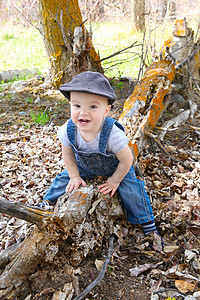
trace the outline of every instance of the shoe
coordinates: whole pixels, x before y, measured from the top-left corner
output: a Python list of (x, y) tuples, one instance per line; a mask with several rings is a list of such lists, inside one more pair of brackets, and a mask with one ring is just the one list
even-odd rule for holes
[(42, 200), (44, 201), (40, 203), (36, 206), (43, 209), (52, 211), (53, 209), (54, 204), (47, 200)]

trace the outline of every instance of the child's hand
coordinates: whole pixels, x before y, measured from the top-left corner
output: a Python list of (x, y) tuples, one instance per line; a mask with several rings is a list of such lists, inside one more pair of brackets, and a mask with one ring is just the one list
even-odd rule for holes
[(100, 193), (107, 194), (111, 192), (111, 197), (113, 196), (116, 190), (117, 190), (120, 183), (121, 182), (116, 182), (111, 178), (113, 177), (109, 177), (106, 182), (101, 185), (98, 187), (100, 191)]
[(86, 186), (86, 182), (79, 176), (71, 178), (66, 187), (66, 192), (72, 192), (74, 190), (78, 189), (80, 185)]

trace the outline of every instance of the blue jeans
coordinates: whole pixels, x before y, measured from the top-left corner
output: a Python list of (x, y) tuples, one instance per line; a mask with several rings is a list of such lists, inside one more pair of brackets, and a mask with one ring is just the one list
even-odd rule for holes
[[(135, 224), (140, 224), (145, 223), (154, 219), (153, 213), (149, 198), (145, 190), (143, 181), (136, 178), (134, 170), (132, 166), (129, 171), (119, 185), (118, 190), (121, 200), (122, 206), (125, 210), (127, 214), (127, 219), (130, 223)], [(47, 200), (53, 203), (55, 203), (59, 197), (65, 193), (65, 189), (70, 179), (67, 170), (64, 170), (61, 174), (57, 175), (46, 194), (43, 200)], [(80, 177), (84, 180), (89, 179), (93, 179), (95, 176), (85, 168), (78, 166), (80, 174)], [(111, 177), (112, 173), (107, 175), (107, 177)]]

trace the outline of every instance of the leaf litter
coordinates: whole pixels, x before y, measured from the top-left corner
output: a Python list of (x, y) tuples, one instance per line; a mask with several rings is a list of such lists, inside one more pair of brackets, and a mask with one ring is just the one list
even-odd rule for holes
[[(101, 284), (90, 293), (91, 297), (97, 295), (97, 299), (115, 299), (118, 295), (122, 299), (165, 299), (169, 298), (184, 299), (191, 297), (198, 299), (200, 292), (200, 200), (199, 196), (200, 184), (200, 146), (198, 130), (200, 121), (198, 112), (194, 115), (195, 123), (189, 121), (180, 127), (181, 130), (166, 133), (164, 141), (169, 151), (192, 166), (193, 170), (189, 171), (179, 164), (172, 161), (157, 149), (153, 153), (148, 144), (139, 159), (139, 165), (143, 174), (154, 212), (157, 227), (165, 245), (162, 252), (149, 248), (149, 242), (142, 232), (140, 227), (128, 226), (128, 234), (124, 235), (125, 243), (120, 247), (116, 248), (111, 265), (111, 271), (107, 272)], [(63, 105), (61, 101), (60, 115), (56, 115), (53, 121), (46, 126), (38, 126), (32, 125), (27, 128), (26, 124), (31, 120), (23, 119), (26, 125), (11, 124), (5, 129), (6, 114), (1, 117), (3, 126), (0, 136), (0, 196), (11, 201), (18, 201), (30, 205), (36, 205), (41, 201), (51, 182), (63, 169), (63, 165), (61, 153), (61, 147), (57, 135), (59, 120), (66, 121), (63, 117), (68, 109), (67, 104)], [(21, 243), (31, 232), (34, 226), (22, 220), (4, 215), (0, 215), (0, 247), (1, 251), (16, 243)], [(85, 281), (92, 280), (97, 272), (94, 259), (88, 258), (84, 265), (79, 267), (80, 279), (80, 287), (85, 285)], [(118, 118), (126, 97), (124, 90), (120, 90), (118, 96), (119, 100), (110, 115)], [(48, 93), (45, 99), (40, 93), (40, 106), (46, 104), (55, 108), (55, 99), (53, 104), (49, 102), (49, 98), (52, 93)], [(95, 262), (101, 262), (104, 258), (103, 251)], [(18, 118), (13, 118), (14, 122), (23, 117), (18, 114)], [(36, 99), (39, 96), (35, 89), (34, 94)], [(124, 85), (125, 90), (132, 88)], [(20, 97), (24, 96), (22, 91), (20, 90)], [(5, 105), (9, 105), (7, 97)], [(27, 87), (24, 92), (27, 96)], [(31, 106), (27, 106), (28, 111)]]

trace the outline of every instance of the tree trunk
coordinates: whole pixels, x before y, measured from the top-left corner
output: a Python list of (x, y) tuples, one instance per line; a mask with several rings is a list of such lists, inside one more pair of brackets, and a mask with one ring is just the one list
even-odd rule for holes
[[(91, 41), (91, 37), (86, 30), (81, 15), (78, 0), (39, 0), (40, 15), (43, 39), (49, 60), (51, 69), (52, 83), (57, 89), (63, 82), (70, 80), (72, 76), (85, 70), (90, 69), (103, 72), (101, 65), (99, 62), (99, 56), (96, 52)], [(79, 53), (74, 53), (74, 32), (77, 27), (81, 28), (82, 32), (82, 44)], [(72, 61), (75, 57), (75, 67)], [(77, 64), (77, 59), (78, 61), (78, 67)], [(84, 62), (87, 61), (87, 64)]]
[(131, 2), (132, 10), (133, 22), (136, 29), (136, 30), (140, 31), (144, 31), (145, 29), (145, 0), (132, 0)]
[[(27, 295), (41, 292), (47, 290), (50, 285), (52, 288), (51, 293), (54, 293), (56, 299), (72, 299), (70, 298), (64, 298), (62, 291), (66, 289), (70, 295), (79, 293), (78, 288), (77, 276), (73, 275), (73, 267), (78, 266), (85, 257), (92, 253), (96, 255), (101, 251), (104, 239), (107, 242), (109, 238), (115, 232), (122, 244), (124, 228), (122, 226), (123, 212), (119, 204), (117, 194), (113, 197), (103, 195), (97, 192), (97, 186), (91, 185), (91, 180), (87, 188), (83, 187), (69, 194), (66, 194), (60, 197), (53, 212), (49, 212), (36, 207), (30, 207), (20, 203), (11, 202), (4, 199), (0, 201), (0, 213), (11, 215), (28, 221), (36, 225), (31, 235), (19, 245), (14, 245), (0, 253), (0, 265), (1, 269), (0, 282), (0, 299), (24, 299)], [(58, 278), (57, 270), (63, 275)], [(61, 295), (57, 296), (60, 291)]]

